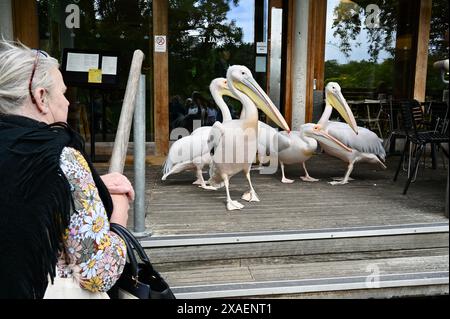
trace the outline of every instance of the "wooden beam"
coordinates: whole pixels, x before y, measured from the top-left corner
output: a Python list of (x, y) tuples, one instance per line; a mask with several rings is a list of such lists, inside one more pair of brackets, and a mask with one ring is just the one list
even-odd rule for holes
[(316, 50), (314, 56), (314, 77), (316, 80), (316, 90), (324, 90), (324, 83), (325, 61), (326, 24), (327, 12), (327, 0), (315, 0), (314, 3), (316, 7), (315, 26), (316, 33), (315, 34), (315, 46)]
[(432, 7), (432, 0), (420, 0), (420, 9), (418, 25), (417, 40), (416, 62), (415, 67), (414, 94), (413, 92), (414, 99), (421, 102), (425, 101), (426, 81), (427, 77), (428, 57), (428, 51), (430, 32), (430, 26)]
[(305, 116), (305, 122), (307, 123), (312, 122), (313, 116), (313, 104), (314, 78), (316, 81), (316, 90), (324, 90), (324, 68), (326, 25), (326, 10), (327, 4), (326, 0), (315, 0), (310, 2), (308, 29), (308, 63), (306, 79)]
[[(169, 146), (169, 109), (168, 58), (168, 45), (166, 52), (153, 52), (154, 78), (153, 84), (154, 98), (154, 113), (155, 133), (156, 155), (159, 156), (164, 156), (168, 154)], [(153, 33), (154, 37), (160, 35), (168, 36), (168, 1), (164, 0), (153, 0)]]
[(38, 15), (36, 1), (34, 0), (13, 0), (12, 3), (13, 23), (14, 33), (14, 40), (18, 40), (29, 47), (34, 48), (39, 48), (39, 32)]
[(295, 0), (288, 0), (288, 16), (286, 38), (287, 43), (286, 48), (286, 65), (285, 76), (284, 97), (285, 95), (284, 104), (284, 115), (285, 119), (289, 126), (292, 127), (292, 80), (292, 66), (293, 44), (294, 30), (295, 20), (294, 22), (295, 16), (294, 14), (295, 10)]

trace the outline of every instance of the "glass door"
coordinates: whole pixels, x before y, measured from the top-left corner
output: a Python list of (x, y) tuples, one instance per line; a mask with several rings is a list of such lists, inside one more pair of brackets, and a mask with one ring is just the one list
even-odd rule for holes
[[(212, 98), (208, 88), (211, 81), (219, 77), (226, 77), (227, 68), (231, 65), (238, 64), (247, 66), (253, 73), (256, 79), (260, 79), (256, 72), (265, 73), (265, 68), (261, 70), (255, 70), (256, 53), (255, 42), (255, 0), (210, 0), (206, 1), (180, 0), (169, 2), (169, 82), (170, 102), (169, 111), (170, 131), (176, 128), (185, 128), (190, 132), (198, 126), (211, 125), (217, 120), (221, 121), (221, 115)], [(240, 104), (230, 99), (225, 98), (234, 118), (240, 117)], [(264, 88), (266, 83), (258, 83)]]

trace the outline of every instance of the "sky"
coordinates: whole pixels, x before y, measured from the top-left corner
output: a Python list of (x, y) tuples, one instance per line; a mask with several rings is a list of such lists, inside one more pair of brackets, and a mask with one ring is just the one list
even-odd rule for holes
[[(346, 58), (344, 54), (340, 51), (338, 47), (339, 39), (333, 36), (334, 29), (332, 29), (333, 17), (333, 11), (335, 7), (339, 4), (340, 0), (328, 0), (327, 5), (327, 17), (326, 36), (325, 57), (325, 61), (331, 60), (333, 59), (337, 61), (342, 64), (348, 63), (350, 61), (354, 61), (369, 60), (370, 57), (368, 53), (367, 33), (363, 27), (360, 34), (355, 41), (351, 41), (352, 47), (352, 51), (349, 58)], [(379, 63), (391, 56), (384, 50), (380, 52), (378, 61)], [(357, 42), (361, 43), (361, 47), (355, 47)]]
[(243, 43), (254, 43), (254, 0), (241, 0), (238, 5), (239, 6), (235, 6), (231, 1), (230, 6), (230, 10), (227, 15), (228, 23), (235, 19), (237, 27), (241, 27), (244, 33), (243, 36)]
[[(327, 7), (326, 43), (325, 52), (325, 61), (335, 59), (340, 63), (344, 64), (350, 61), (354, 61), (369, 60), (367, 36), (367, 32), (363, 27), (360, 34), (355, 41), (352, 41), (352, 51), (349, 58), (346, 58), (344, 54), (340, 51), (338, 46), (339, 40), (333, 36), (334, 29), (332, 29), (333, 17), (333, 9), (339, 4), (340, 0), (328, 0)], [(252, 43), (254, 40), (254, 0), (241, 0), (238, 6), (234, 6), (234, 4), (230, 2), (230, 10), (227, 15), (228, 21), (235, 20), (238, 27), (242, 28), (244, 32), (244, 43)], [(381, 62), (390, 57), (389, 53), (381, 50), (378, 62)], [(356, 43), (361, 43), (361, 46), (357, 47)]]

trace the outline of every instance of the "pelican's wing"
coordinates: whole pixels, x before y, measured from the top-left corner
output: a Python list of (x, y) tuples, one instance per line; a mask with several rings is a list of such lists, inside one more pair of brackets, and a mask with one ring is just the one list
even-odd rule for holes
[(290, 147), (292, 141), (290, 137), (289, 139), (288, 133), (285, 131), (281, 131), (283, 132), (277, 132), (276, 136), (275, 134), (276, 141), (274, 141), (274, 145), (276, 148), (276, 152), (278, 153)]
[(365, 153), (369, 153), (374, 154), (378, 156), (384, 160), (386, 155), (381, 139), (373, 132), (365, 128), (358, 127), (358, 135), (353, 131), (348, 124), (340, 122), (329, 122), (327, 129), (329, 134), (337, 139), (347, 146), (360, 152)]
[(275, 135), (276, 135), (278, 131), (274, 128), (260, 121), (258, 123), (258, 152), (261, 154), (266, 155), (269, 153), (270, 147), (274, 140), (273, 139)]
[(202, 134), (209, 135), (211, 128), (211, 126), (202, 126), (204, 127), (200, 127), (194, 130), (191, 134), (192, 135), (197, 135)]
[(193, 163), (197, 161), (205, 154), (209, 152), (208, 145), (208, 135), (204, 134), (186, 136), (174, 142), (170, 148), (167, 158), (164, 164), (163, 173), (165, 175), (169, 173), (175, 165), (184, 163), (185, 164)]

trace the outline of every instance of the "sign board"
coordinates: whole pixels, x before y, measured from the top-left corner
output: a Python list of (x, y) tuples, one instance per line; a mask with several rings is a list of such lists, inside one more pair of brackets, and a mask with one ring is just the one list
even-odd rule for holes
[(64, 49), (61, 69), (65, 83), (69, 86), (86, 86), (96, 88), (104, 88), (116, 86), (118, 83), (118, 72), (119, 54), (115, 52), (88, 50), (68, 49)]
[(259, 54), (267, 54), (267, 42), (257, 42), (256, 53)]
[(165, 35), (156, 35), (155, 38), (154, 44), (154, 48), (155, 52), (166, 52), (167, 50), (167, 39)]

